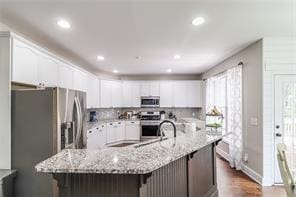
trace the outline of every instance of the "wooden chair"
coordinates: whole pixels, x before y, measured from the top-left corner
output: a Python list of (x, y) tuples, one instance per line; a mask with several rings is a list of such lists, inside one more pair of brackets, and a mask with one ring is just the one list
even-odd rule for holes
[(278, 162), (281, 175), (284, 185), (286, 192), (288, 197), (296, 197), (295, 181), (289, 169), (286, 158), (285, 152), (287, 149), (286, 145), (281, 143), (277, 145), (278, 154), (277, 155)]

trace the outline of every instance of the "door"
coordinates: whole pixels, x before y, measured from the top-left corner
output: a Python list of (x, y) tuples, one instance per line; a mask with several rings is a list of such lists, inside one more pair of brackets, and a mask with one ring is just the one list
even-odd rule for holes
[(103, 108), (111, 108), (112, 106), (112, 99), (111, 101), (112, 94), (111, 87), (112, 89), (111, 82), (112, 81), (102, 80), (100, 82), (100, 98), (101, 104), (99, 105)]
[(131, 82), (123, 82), (122, 87), (122, 93), (123, 107), (132, 107), (133, 103), (132, 94), (132, 89)]
[(119, 121), (121, 122), (117, 122), (116, 133), (116, 141), (123, 141), (125, 138), (125, 128), (124, 121)]
[(187, 81), (187, 107), (202, 107), (202, 103), (201, 88), (201, 81), (200, 81), (194, 80), (196, 81)]
[(128, 140), (138, 140), (136, 141), (140, 140), (140, 122), (138, 121), (127, 121), (126, 124), (126, 130), (125, 128), (126, 134), (125, 139)]
[(287, 155), (287, 161), (291, 172), (295, 177), (296, 167), (296, 75), (279, 75), (275, 77), (275, 121), (275, 154), (275, 160), (274, 158), (275, 164), (275, 183), (282, 183), (280, 172), (278, 167), (277, 156), (276, 158), (277, 151), (276, 147), (278, 143), (282, 143), (286, 144), (287, 148), (286, 157)]
[(58, 85), (59, 87), (73, 89), (73, 70), (71, 66), (67, 65), (64, 63), (60, 63), (58, 70)]
[(116, 141), (116, 122), (111, 122), (107, 124), (107, 143), (112, 143)]
[(116, 108), (121, 107), (122, 107), (122, 87), (121, 82), (117, 81), (113, 81), (112, 84), (111, 92), (112, 96), (111, 97), (112, 103), (112, 107)]

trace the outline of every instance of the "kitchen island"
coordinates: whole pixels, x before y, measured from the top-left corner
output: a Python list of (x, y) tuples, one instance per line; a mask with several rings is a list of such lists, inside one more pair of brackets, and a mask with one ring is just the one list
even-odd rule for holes
[(59, 197), (162, 197), (175, 197), (218, 196), (216, 177), (216, 145), (222, 139), (223, 135), (219, 134), (214, 135), (210, 134), (205, 131), (198, 131), (179, 135), (175, 138), (166, 138), (161, 141), (158, 139), (124, 147), (109, 147), (96, 150), (78, 149), (65, 150), (38, 164), (36, 167), (37, 172), (50, 173), (58, 181)]

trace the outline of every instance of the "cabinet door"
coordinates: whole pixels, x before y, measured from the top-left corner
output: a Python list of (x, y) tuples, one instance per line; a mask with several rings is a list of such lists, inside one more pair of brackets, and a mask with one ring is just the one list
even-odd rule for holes
[(73, 68), (70, 66), (66, 64), (61, 62), (59, 66), (58, 73), (58, 86), (64, 88), (73, 89)]
[(38, 82), (46, 87), (54, 87), (58, 85), (58, 72), (59, 62), (53, 58), (44, 54), (40, 54), (38, 57), (37, 73), (38, 77)]
[(106, 134), (107, 138), (107, 143), (112, 143), (116, 141), (116, 122), (109, 122), (111, 123), (107, 123), (107, 136)]
[(160, 107), (172, 107), (173, 105), (173, 83), (169, 81), (163, 81), (161, 82), (160, 83)]
[(13, 61), (12, 68), (12, 81), (22, 83), (36, 85), (38, 85), (37, 74), (38, 53), (37, 50), (36, 50), (28, 45), (27, 45), (16, 39), (13, 39), (13, 52), (12, 57)]
[(112, 81), (112, 97), (111, 95), (112, 103), (112, 107), (119, 108), (117, 107), (122, 107), (122, 87), (121, 82), (116, 81)]
[(184, 81), (175, 81), (173, 85), (173, 98), (174, 102), (173, 106), (176, 107), (187, 107), (187, 83)]
[(88, 77), (87, 90), (87, 108), (99, 108), (99, 80), (94, 76), (89, 75)]
[(132, 107), (140, 107), (141, 103), (141, 86), (139, 81), (135, 81), (131, 83), (132, 95)]
[(111, 81), (103, 80), (101, 80), (100, 83), (100, 100), (101, 102), (100, 107), (104, 108), (108, 108), (112, 107), (112, 94), (111, 87), (112, 89)]
[(100, 147), (99, 144), (100, 137), (99, 134), (99, 130), (98, 128), (94, 128), (87, 131), (87, 149), (98, 149)]
[(148, 81), (142, 81), (141, 84), (141, 96), (150, 96), (150, 82)]
[(160, 94), (160, 86), (159, 81), (151, 81), (150, 84), (150, 96), (159, 96)]
[(123, 121), (119, 121), (118, 123), (117, 121), (116, 134), (116, 141), (121, 141), (125, 140), (125, 125)]
[(98, 146), (101, 147), (105, 146), (106, 144), (106, 142), (107, 138), (106, 140), (107, 135), (106, 137), (107, 131), (106, 124), (102, 124), (98, 127), (99, 133), (99, 137)]
[(187, 106), (190, 107), (202, 107), (202, 103), (201, 88), (201, 81), (196, 80), (194, 81), (188, 81), (187, 84)]
[(124, 81), (122, 84), (122, 96), (123, 104), (122, 102), (123, 107), (132, 107), (133, 105), (133, 96), (132, 83), (130, 82)]
[(83, 72), (79, 70), (74, 70), (73, 75), (73, 88), (76, 90), (82, 91), (86, 92), (87, 90), (87, 77), (86, 73)]
[(138, 121), (126, 121), (125, 126), (125, 132), (126, 134), (125, 139), (128, 140), (139, 141), (140, 139), (140, 122)]

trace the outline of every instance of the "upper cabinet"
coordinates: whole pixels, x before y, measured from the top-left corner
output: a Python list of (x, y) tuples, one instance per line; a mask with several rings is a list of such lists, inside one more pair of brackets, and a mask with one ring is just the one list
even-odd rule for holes
[(100, 83), (100, 98), (101, 98), (100, 100), (101, 104), (100, 102), (100, 107), (105, 108), (113, 107), (112, 106), (112, 99), (111, 101), (112, 93), (112, 86), (111, 81), (105, 80), (101, 80)]
[(187, 81), (187, 107), (202, 107), (202, 82), (197, 80), (193, 80), (191, 81)]
[(101, 105), (99, 105), (103, 108), (108, 108), (113, 107), (115, 108), (122, 107), (122, 86), (121, 81), (102, 80), (101, 79), (100, 83)]
[(27, 84), (38, 85), (37, 71), (38, 59), (39, 54), (37, 50), (30, 46), (16, 39), (13, 39), (12, 61), (12, 81)]
[(187, 82), (185, 81), (177, 81), (173, 82), (173, 107), (189, 107), (189, 103), (187, 103)]
[(136, 81), (123, 81), (122, 84), (122, 106), (125, 107), (140, 107), (140, 103), (141, 91), (140, 82)]
[(100, 106), (100, 84), (99, 79), (95, 76), (93, 76), (89, 75), (87, 80), (87, 108), (99, 108)]
[(58, 85), (58, 75), (59, 61), (56, 60), (51, 57), (44, 54), (40, 54), (38, 57), (37, 73), (39, 86), (40, 85), (47, 87), (54, 87)]
[(58, 85), (59, 87), (73, 89), (73, 75), (74, 69), (70, 66), (64, 63), (60, 62), (60, 65), (58, 69)]
[(112, 107), (117, 108), (122, 107), (122, 86), (121, 81), (111, 81), (111, 91), (112, 97), (111, 95), (112, 103)]
[(82, 91), (86, 92), (87, 90), (87, 81), (88, 75), (84, 72), (80, 70), (76, 69), (75, 69), (73, 73), (73, 89)]
[(160, 85), (159, 81), (142, 81), (141, 84), (141, 96), (159, 96), (160, 94)]
[(160, 107), (173, 107), (173, 82), (169, 81), (161, 81), (160, 84)]

